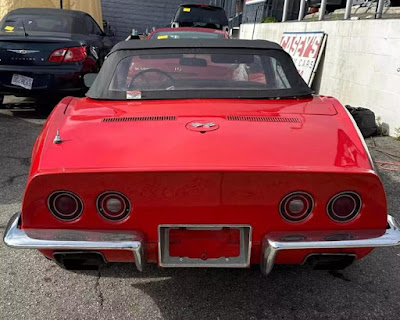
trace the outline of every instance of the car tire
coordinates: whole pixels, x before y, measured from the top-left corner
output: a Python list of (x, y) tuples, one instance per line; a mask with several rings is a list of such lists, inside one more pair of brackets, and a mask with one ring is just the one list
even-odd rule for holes
[(0, 108), (3, 108), (4, 96), (5, 95), (0, 95)]

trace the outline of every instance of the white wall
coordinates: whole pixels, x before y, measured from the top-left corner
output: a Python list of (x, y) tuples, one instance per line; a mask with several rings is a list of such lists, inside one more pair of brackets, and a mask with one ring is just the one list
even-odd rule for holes
[(388, 123), (391, 131), (391, 135), (395, 135), (394, 128), (400, 128), (400, 20), (359, 20), (353, 21), (296, 22), (257, 24), (255, 28), (253, 24), (242, 24), (240, 32), (240, 38), (251, 39), (254, 31), (254, 39), (265, 39), (279, 43), (283, 32), (290, 31), (324, 31), (328, 36), (325, 58), (322, 62), (315, 85), (319, 94), (334, 96), (343, 104), (367, 107), (374, 111), (377, 117), (381, 117), (382, 121)]

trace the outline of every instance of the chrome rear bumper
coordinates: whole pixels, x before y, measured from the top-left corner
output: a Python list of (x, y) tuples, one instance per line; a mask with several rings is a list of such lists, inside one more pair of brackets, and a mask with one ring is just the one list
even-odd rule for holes
[[(66, 250), (123, 250), (132, 251), (137, 269), (142, 272), (145, 263), (144, 250), (144, 237), (141, 233), (133, 231), (101, 231), (79, 230), (37, 229), (20, 229), (21, 213), (16, 213), (10, 220), (6, 228), (4, 236), (4, 243), (12, 248), (31, 249)], [(283, 250), (324, 249), (367, 248), (394, 246), (400, 245), (400, 226), (392, 216), (388, 216), (388, 226), (387, 230), (342, 231), (334, 233), (313, 231), (300, 234), (277, 233), (269, 234), (264, 237), (262, 250), (261, 265), (262, 272), (266, 275), (270, 273), (274, 265), (278, 253)], [(345, 240), (338, 239), (338, 236), (345, 237)], [(249, 248), (251, 248), (251, 238), (250, 236)]]
[(332, 239), (326, 233), (312, 232), (306, 232), (301, 234), (291, 235), (292, 239), (290, 240), (290, 235), (286, 234), (278, 233), (265, 236), (263, 242), (263, 255), (261, 261), (261, 270), (266, 276), (270, 273), (275, 263), (276, 257), (279, 251), (286, 250), (319, 249), (334, 249), (357, 248), (369, 248), (395, 246), (400, 245), (400, 226), (392, 216), (388, 216), (388, 227), (383, 235), (377, 235), (382, 232), (371, 230), (342, 232), (344, 231), (336, 232), (336, 236), (347, 236), (348, 239), (340, 240), (334, 238), (335, 234), (331, 235)]
[(139, 271), (143, 271), (145, 261), (143, 245), (143, 237), (139, 232), (121, 231), (114, 232), (110, 231), (71, 230), (55, 230), (51, 229), (29, 230), (23, 230), (19, 228), (21, 215), (20, 213), (16, 213), (10, 220), (5, 231), (4, 238), (4, 243), (10, 247), (24, 249), (38, 249), (61, 250), (123, 250), (132, 251), (134, 256), (136, 266)]

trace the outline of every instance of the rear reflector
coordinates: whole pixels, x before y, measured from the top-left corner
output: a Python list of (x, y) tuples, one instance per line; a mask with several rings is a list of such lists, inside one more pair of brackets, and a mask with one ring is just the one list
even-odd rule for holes
[(327, 208), (327, 213), (331, 219), (337, 222), (347, 222), (353, 220), (359, 213), (361, 209), (362, 203), (361, 197), (357, 193), (350, 191), (345, 191), (347, 192), (342, 192), (332, 197), (328, 203)]
[(79, 62), (85, 60), (87, 56), (87, 48), (82, 46), (80, 47), (63, 48), (55, 50), (49, 57), (49, 62), (60, 63), (75, 62)]
[(287, 195), (281, 200), (279, 207), (280, 213), (283, 218), (288, 221), (293, 222), (299, 222), (304, 220), (308, 218), (311, 213), (313, 209), (314, 203), (313, 199), (311, 195), (307, 193), (302, 191), (297, 191), (299, 192), (294, 192)]

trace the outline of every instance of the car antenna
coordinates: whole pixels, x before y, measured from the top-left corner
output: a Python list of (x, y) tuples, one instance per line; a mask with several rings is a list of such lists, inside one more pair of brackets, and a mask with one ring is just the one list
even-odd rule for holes
[(21, 22), (23, 27), (24, 35), (26, 37), (29, 35), (27, 34), (23, 20), (22, 18)]
[(54, 144), (61, 144), (63, 142), (60, 135), (59, 130), (57, 130), (56, 135), (53, 141)]

